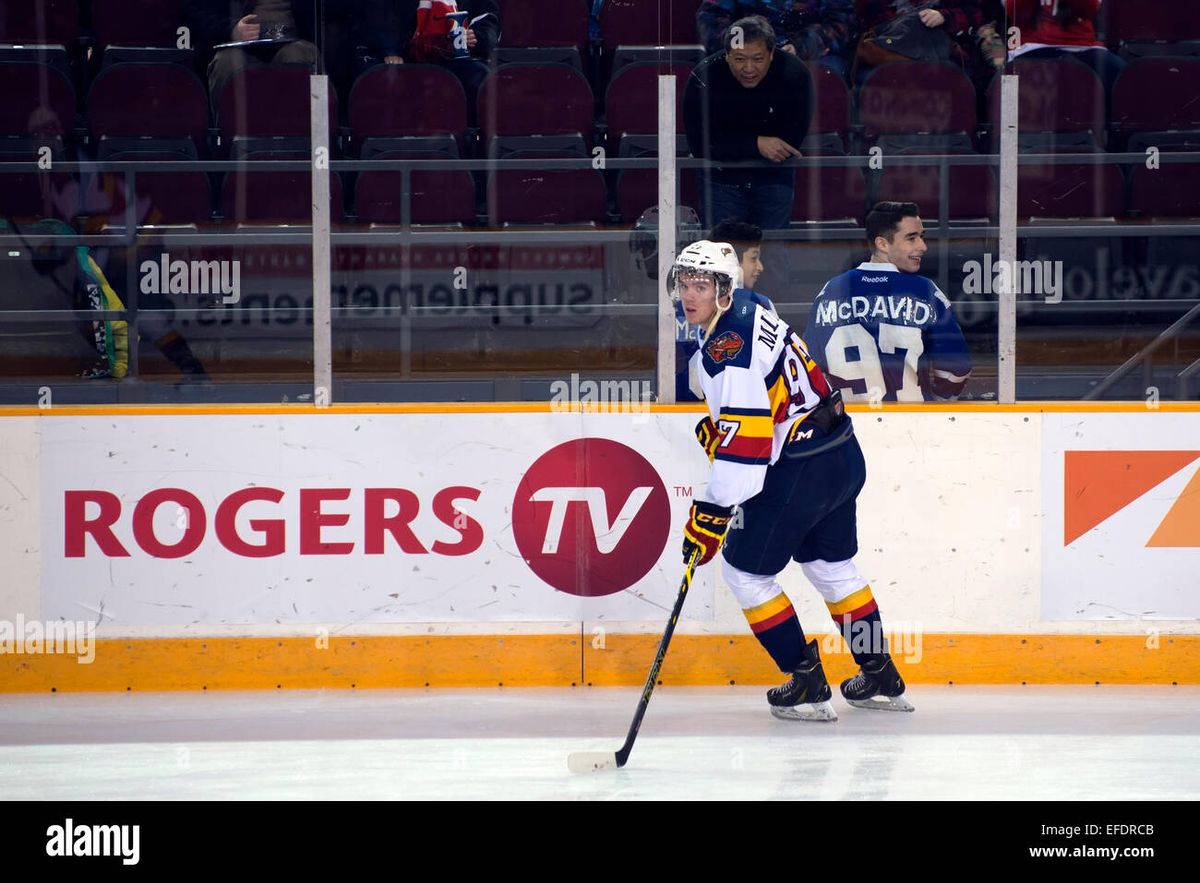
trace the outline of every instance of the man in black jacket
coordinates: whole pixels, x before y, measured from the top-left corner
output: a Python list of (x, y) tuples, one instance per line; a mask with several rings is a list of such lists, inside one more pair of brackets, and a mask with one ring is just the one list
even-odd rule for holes
[[(799, 146), (806, 135), (812, 112), (812, 81), (804, 63), (789, 53), (777, 52), (774, 32), (767, 20), (755, 15), (735, 22), (725, 36), (725, 51), (706, 58), (695, 68), (686, 86), (683, 113), (690, 150), (693, 156), (728, 162), (758, 160), (775, 166), (800, 154)], [(766, 229), (785, 229), (790, 221), (795, 179), (794, 168), (717, 168), (707, 173), (704, 191), (704, 221), (711, 225), (726, 219), (745, 221)]]
[(278, 39), (278, 45), (264, 44), (258, 47), (217, 49), (207, 68), (211, 100), (216, 107), (222, 88), (236, 73), (247, 67), (271, 63), (279, 64), (290, 63), (308, 64), (315, 70), (320, 55), (316, 45), (315, 0), (187, 0), (185, 7), (187, 19), (193, 28), (193, 44), (202, 51), (221, 44), (264, 39)]

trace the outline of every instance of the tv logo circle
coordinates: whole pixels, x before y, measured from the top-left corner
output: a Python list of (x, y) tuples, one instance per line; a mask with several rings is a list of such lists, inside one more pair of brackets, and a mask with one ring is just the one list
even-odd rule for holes
[(644, 578), (662, 554), (670, 531), (670, 506), (667, 491), (655, 468), (638, 452), (620, 442), (599, 438), (586, 438), (563, 443), (546, 452), (531, 465), (517, 487), (513, 505), (513, 530), (518, 550), (532, 570), (554, 589), (582, 597), (601, 597), (624, 590)]

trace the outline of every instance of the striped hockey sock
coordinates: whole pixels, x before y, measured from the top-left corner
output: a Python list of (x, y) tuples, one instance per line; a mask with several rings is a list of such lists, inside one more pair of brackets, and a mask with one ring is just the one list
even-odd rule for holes
[(869, 586), (865, 586), (839, 602), (826, 602), (835, 624), (839, 627), (856, 663), (860, 666), (882, 653), (887, 653), (887, 648), (883, 633), (881, 617)]
[(795, 670), (803, 660), (806, 641), (804, 633), (791, 603), (786, 594), (781, 592), (769, 601), (743, 611), (754, 634), (782, 672), (789, 673)]

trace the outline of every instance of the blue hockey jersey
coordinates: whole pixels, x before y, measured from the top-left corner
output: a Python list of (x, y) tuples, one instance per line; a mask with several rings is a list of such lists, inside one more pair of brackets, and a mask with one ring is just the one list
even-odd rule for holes
[(910, 402), (951, 398), (960, 394), (971, 372), (971, 356), (948, 299), (928, 277), (901, 272), (894, 264), (866, 262), (830, 280), (817, 297), (810, 311), (803, 338), (810, 352), (823, 369), (832, 386), (842, 389), (845, 400)]

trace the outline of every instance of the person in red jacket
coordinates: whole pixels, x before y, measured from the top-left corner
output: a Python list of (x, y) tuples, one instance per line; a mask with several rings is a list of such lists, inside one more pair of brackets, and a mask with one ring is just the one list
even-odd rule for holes
[(1005, 0), (1005, 9), (1008, 19), (1008, 26), (1019, 28), (1019, 46), (1010, 52), (1010, 60), (1020, 57), (1037, 58), (1071, 57), (1093, 69), (1104, 83), (1106, 94), (1111, 94), (1112, 85), (1125, 66), (1125, 62), (1105, 47), (1097, 37), (1095, 23), (1102, 0)]

